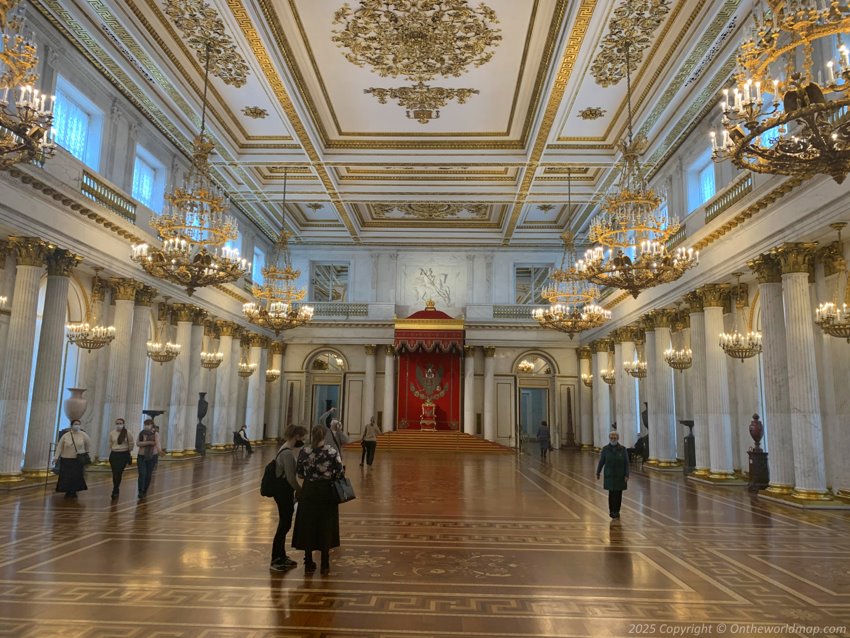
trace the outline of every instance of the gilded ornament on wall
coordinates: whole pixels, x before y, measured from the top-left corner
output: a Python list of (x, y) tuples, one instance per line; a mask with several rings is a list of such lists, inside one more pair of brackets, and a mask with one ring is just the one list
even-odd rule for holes
[(604, 117), (607, 111), (600, 107), (588, 107), (579, 111), (578, 115), (580, 119), (587, 120), (595, 120)]
[(210, 73), (221, 79), (224, 83), (239, 87), (244, 85), (250, 72), (247, 63), (234, 44), (232, 38), (226, 33), (224, 24), (216, 10), (203, 0), (165, 0), (164, 11), (173, 21), (177, 29), (181, 31), (188, 46), (195, 50), (201, 65), (206, 65), (208, 56), (210, 60)]
[(354, 9), (346, 3), (334, 14), (334, 24), (340, 27), (334, 31), (332, 41), (345, 51), (344, 56), (351, 63), (364, 68), (369, 67), (382, 77), (403, 77), (413, 82), (415, 86), (395, 87), (371, 87), (363, 91), (374, 96), (384, 105), (390, 98), (406, 109), (407, 117), (424, 124), (439, 117), (439, 109), (454, 100), (462, 104), (479, 90), (468, 88), (450, 89), (429, 84), (435, 77), (460, 77), (471, 66), (478, 67), (490, 61), (501, 38), (500, 30), (494, 27), (498, 22), (495, 12), (483, 3), (473, 8), (467, 0), (435, 0), (428, 2), (417, 0), (361, 0), (358, 7)]
[(652, 43), (652, 37), (670, 10), (669, 0), (626, 0), (614, 10), (610, 23), (608, 32), (602, 39), (601, 49), (591, 64), (591, 72), (598, 85), (605, 87), (615, 85), (625, 77), (624, 43), (628, 42), (630, 71), (635, 72), (642, 60), (643, 53)]
[(247, 106), (242, 109), (242, 112), (244, 115), (253, 119), (265, 119), (269, 114), (267, 110), (263, 108), (256, 106)]
[(372, 207), (375, 219), (383, 219), (399, 217), (411, 217), (426, 220), (438, 220), (463, 218), (480, 220), (487, 218), (488, 204), (464, 204), (429, 202), (412, 202), (403, 204), (376, 204)]

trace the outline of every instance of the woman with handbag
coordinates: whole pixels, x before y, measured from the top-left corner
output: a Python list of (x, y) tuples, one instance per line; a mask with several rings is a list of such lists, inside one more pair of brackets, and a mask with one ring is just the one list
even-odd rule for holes
[(340, 545), (338, 502), (337, 497), (332, 485), (332, 481), (343, 476), (344, 472), (338, 451), (333, 447), (325, 444), (326, 426), (320, 425), (312, 428), (310, 435), (310, 445), (302, 448), (297, 459), (296, 474), (303, 481), (295, 520), (292, 544), (294, 548), (304, 550), (305, 575), (314, 574), (316, 567), (312, 554), (316, 549), (321, 552), (321, 575), (328, 575), (330, 571), (330, 550)]
[(134, 446), (133, 439), (129, 436), (125, 426), (125, 421), (121, 417), (115, 420), (115, 429), (109, 433), (109, 438), (110, 452), (109, 461), (112, 472), (113, 488), (111, 496), (112, 499), (117, 499), (119, 495), (119, 489), (125, 468), (132, 463), (132, 459), (131, 452)]
[(90, 450), (91, 444), (89, 436), (81, 430), (81, 422), (77, 420), (72, 420), (70, 429), (63, 434), (57, 445), (54, 461), (54, 465), (59, 464), (59, 474), (56, 488), (56, 492), (65, 492), (65, 498), (76, 498), (78, 491), (88, 490), (84, 475), (84, 466), (90, 463)]

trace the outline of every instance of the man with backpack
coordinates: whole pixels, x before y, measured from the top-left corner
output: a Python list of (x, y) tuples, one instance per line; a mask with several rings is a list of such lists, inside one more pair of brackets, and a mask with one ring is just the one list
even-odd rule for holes
[(279, 517), (278, 526), (273, 541), (270, 567), (271, 571), (285, 571), (296, 566), (296, 562), (286, 556), (286, 535), (291, 529), (295, 503), (301, 488), (296, 478), (296, 464), (299, 448), (303, 446), (303, 439), (307, 432), (306, 428), (289, 424), (284, 433), (285, 442), (278, 451), (276, 457), (266, 466), (261, 483), (261, 495), (274, 498), (277, 505)]

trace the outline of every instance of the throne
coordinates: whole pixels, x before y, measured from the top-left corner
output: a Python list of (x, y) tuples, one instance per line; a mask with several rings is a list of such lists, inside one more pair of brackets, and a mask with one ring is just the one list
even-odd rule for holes
[(420, 429), (436, 429), (435, 404), (429, 400), (423, 402), (421, 406), (420, 423)]

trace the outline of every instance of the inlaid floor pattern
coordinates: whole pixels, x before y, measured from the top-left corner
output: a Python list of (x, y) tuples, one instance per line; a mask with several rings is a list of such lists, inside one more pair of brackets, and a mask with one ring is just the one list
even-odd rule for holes
[(90, 489), (73, 502), (53, 493), (53, 486), (0, 494), (0, 636), (83, 638), (190, 638), (473, 636), (534, 637), (763, 635), (763, 628), (781, 627), (781, 636), (846, 635), (850, 616), (850, 515), (844, 512), (801, 511), (758, 500), (741, 488), (713, 488), (686, 484), (680, 475), (633, 475), (619, 522), (609, 520), (606, 494), (594, 477), (595, 455), (561, 450), (545, 463), (528, 456), (388, 451), (379, 446), (375, 466), (363, 470), (355, 450), (347, 451), (347, 462), (358, 499), (341, 507), (342, 546), (332, 553), (332, 574), (305, 576), (301, 567), (283, 574), (268, 571), (270, 544), (277, 518), (274, 502), (259, 495), (259, 477), (274, 448), (262, 447), (252, 456), (223, 454), (200, 461), (160, 462), (147, 501), (137, 503), (134, 471), (126, 476), (119, 501), (110, 502), (109, 474), (89, 473)]

